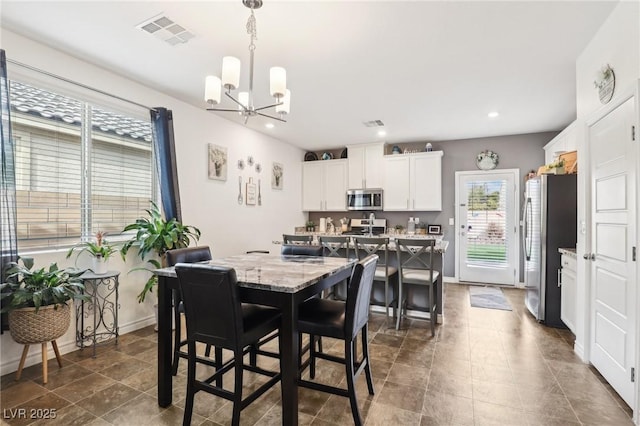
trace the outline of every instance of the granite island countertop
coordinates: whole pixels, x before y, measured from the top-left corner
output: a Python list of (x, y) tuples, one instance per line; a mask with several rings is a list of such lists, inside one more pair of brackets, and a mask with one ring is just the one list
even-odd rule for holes
[[(411, 235), (403, 234), (399, 235), (395, 234), (380, 234), (373, 237), (389, 238), (390, 242), (389, 246), (389, 250), (395, 251), (395, 238), (422, 239), (435, 239), (436, 241), (434, 248), (436, 253), (442, 254), (446, 252), (449, 242), (443, 239), (442, 235), (433, 235), (423, 234)], [(327, 236), (342, 236), (355, 237), (355, 235), (346, 235), (339, 233), (302, 232), (296, 232), (295, 235), (312, 235), (315, 243), (317, 243), (318, 237)], [(362, 236), (367, 237), (367, 234)]]

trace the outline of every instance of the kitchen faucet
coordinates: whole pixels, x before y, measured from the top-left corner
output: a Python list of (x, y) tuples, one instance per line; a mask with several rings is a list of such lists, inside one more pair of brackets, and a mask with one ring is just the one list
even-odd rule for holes
[(369, 237), (372, 237), (373, 235), (373, 229), (375, 218), (375, 213), (371, 212), (369, 218)]

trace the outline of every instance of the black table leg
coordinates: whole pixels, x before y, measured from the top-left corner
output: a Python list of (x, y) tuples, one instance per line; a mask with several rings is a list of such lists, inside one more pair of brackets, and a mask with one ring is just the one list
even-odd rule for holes
[(171, 331), (171, 309), (172, 291), (167, 282), (170, 278), (160, 276), (158, 288), (158, 403), (160, 407), (166, 407), (172, 404), (172, 379), (171, 368), (172, 364)]
[(298, 313), (298, 304), (293, 294), (285, 295), (282, 310), (282, 324), (280, 333), (281, 347), (285, 349), (281, 354), (280, 366), (282, 375), (281, 381), (282, 403), (282, 425), (298, 425), (298, 396), (297, 379), (298, 375), (299, 337), (297, 329)]

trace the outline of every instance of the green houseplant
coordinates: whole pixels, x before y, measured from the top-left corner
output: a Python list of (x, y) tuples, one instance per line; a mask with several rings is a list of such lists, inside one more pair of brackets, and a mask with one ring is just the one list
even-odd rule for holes
[[(68, 301), (72, 299), (90, 301), (89, 297), (83, 294), (84, 286), (80, 277), (85, 271), (72, 268), (60, 269), (55, 262), (47, 268), (33, 269), (34, 264), (33, 259), (24, 257), (19, 259), (18, 263), (12, 262), (7, 272), (7, 282), (0, 284), (0, 298), (3, 302), (2, 312), (9, 312), (9, 328), (11, 336), (17, 343), (25, 345), (16, 378), (19, 381), (30, 344), (42, 344), (42, 353), (46, 354), (46, 346), (48, 342), (52, 343), (59, 366), (63, 366), (55, 340), (66, 333), (70, 324), (71, 310)], [(43, 382), (47, 384), (47, 369), (43, 367)], [(46, 355), (42, 357), (46, 362)]]
[[(188, 247), (192, 239), (195, 242), (199, 240), (201, 233), (199, 229), (193, 226), (185, 225), (173, 218), (167, 221), (163, 217), (157, 205), (152, 202), (152, 208), (146, 210), (148, 217), (138, 219), (124, 228), (123, 232), (132, 231), (137, 232), (132, 238), (124, 243), (120, 251), (123, 259), (133, 246), (137, 246), (140, 259), (145, 260), (151, 266), (135, 268), (130, 271), (159, 269), (163, 266), (165, 253), (169, 250)], [(142, 291), (138, 296), (138, 302), (143, 302), (148, 292), (152, 291), (157, 282), (157, 277), (153, 274), (147, 281)], [(160, 260), (148, 257), (155, 254)]]
[(116, 248), (105, 239), (104, 238), (106, 233), (102, 231), (98, 231), (95, 235), (95, 242), (87, 241), (79, 243), (70, 248), (66, 256), (68, 258), (76, 251), (78, 256), (82, 253), (88, 253), (93, 259), (93, 272), (97, 274), (102, 274), (107, 272), (107, 261), (113, 254), (117, 252)]

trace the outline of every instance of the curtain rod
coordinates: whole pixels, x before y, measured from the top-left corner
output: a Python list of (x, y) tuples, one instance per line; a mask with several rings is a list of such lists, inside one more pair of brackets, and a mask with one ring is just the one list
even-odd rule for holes
[(77, 82), (68, 79), (23, 63), (13, 60), (7, 58), (7, 62), (43, 74), (80, 87), (86, 89), (90, 90), (109, 97), (149, 110), (157, 112), (156, 108), (149, 107), (147, 106), (121, 97)]

